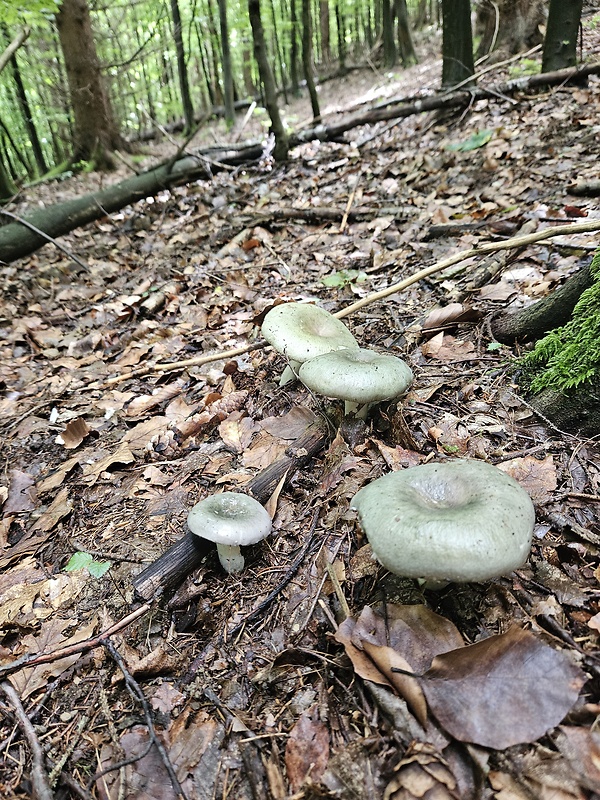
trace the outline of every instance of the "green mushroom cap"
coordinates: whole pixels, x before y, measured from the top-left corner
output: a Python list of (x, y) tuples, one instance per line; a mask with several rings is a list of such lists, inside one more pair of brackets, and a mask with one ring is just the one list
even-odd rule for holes
[(463, 460), (451, 462), (426, 464), (387, 474), (362, 488), (352, 500), (352, 507), (358, 511), (359, 520), (377, 559), (390, 571), (398, 575), (432, 581), (454, 581), (459, 582), (482, 581), (505, 574), (523, 565), (529, 555), (535, 520), (533, 504), (527, 492), (511, 477), (496, 467), (481, 461)]

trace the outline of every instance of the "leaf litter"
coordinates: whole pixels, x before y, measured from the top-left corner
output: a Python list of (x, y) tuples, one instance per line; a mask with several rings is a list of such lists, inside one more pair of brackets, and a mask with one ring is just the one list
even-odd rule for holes
[[(161, 743), (187, 798), (381, 797), (389, 800), (412, 797), (580, 798), (599, 789), (597, 715), (600, 572), (599, 477), (595, 444), (549, 431), (520, 400), (507, 349), (493, 347), (479, 321), (510, 300), (517, 308), (544, 294), (577, 269), (594, 238), (583, 235), (556, 248), (548, 243), (529, 247), (511, 262), (467, 262), (345, 318), (359, 343), (406, 358), (417, 378), (401, 410), (382, 404), (366, 428), (332, 441), (311, 464), (279, 483), (269, 506), (276, 528), (266, 543), (248, 548), (245, 573), (224, 577), (213, 553), (175, 590), (111, 638), (142, 695), (129, 694), (120, 669), (101, 647), (16, 671), (10, 677), (47, 748), (48, 766), (64, 758), (63, 772), (99, 797), (178, 795), (152, 736)], [(86, 261), (90, 272), (80, 272), (65, 255), (47, 246), (21, 264), (3, 266), (0, 379), (5, 472), (1, 485), (0, 668), (25, 655), (72, 646), (127, 617), (136, 603), (131, 579), (184, 534), (186, 513), (198, 497), (223, 489), (238, 490), (280, 458), (327, 405), (297, 384), (276, 387), (285, 359), (260, 346), (254, 321), (280, 300), (307, 300), (333, 311), (488, 238), (598, 213), (592, 202), (564, 195), (571, 168), (593, 179), (597, 158), (579, 138), (598, 101), (594, 77), (587, 88), (522, 97), (516, 107), (498, 100), (477, 102), (464, 119), (409, 118), (362, 147), (314, 142), (297, 149), (284, 169), (248, 169), (171, 190), (63, 238), (65, 244)], [(531, 558), (519, 572), (481, 586), (456, 586), (434, 593), (384, 573), (373, 559), (348, 503), (362, 485), (389, 470), (459, 456), (494, 462), (522, 483), (535, 500), (538, 522)], [(6, 714), (0, 724), (7, 759), (0, 767), (2, 794), (25, 796), (14, 756), (22, 742)], [(359, 72), (322, 94), (332, 102), (372, 89), (373, 76)], [(91, 188), (99, 176), (84, 176), (34, 196), (49, 203)], [(349, 181), (359, 180), (353, 203), (368, 213), (333, 225), (319, 208), (347, 208)], [(434, 80), (431, 60), (401, 74), (404, 89)], [(276, 215), (285, 208), (314, 212), (310, 222)], [(557, 103), (570, 124), (553, 123)], [(148, 726), (141, 699), (147, 703), (154, 730)]]

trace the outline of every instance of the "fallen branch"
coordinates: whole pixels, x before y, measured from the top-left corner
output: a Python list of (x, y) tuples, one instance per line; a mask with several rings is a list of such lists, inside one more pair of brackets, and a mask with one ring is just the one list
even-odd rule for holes
[[(133, 585), (136, 594), (142, 599), (147, 601), (154, 597), (179, 586), (188, 575), (200, 566), (203, 559), (214, 545), (206, 539), (188, 532), (156, 560), (134, 578)], [(245, 491), (263, 504), (267, 502), (282, 479), (287, 482), (296, 470), (303, 467), (325, 446), (329, 439), (327, 427), (321, 419), (310, 425), (304, 434), (289, 447), (284, 456), (252, 478), (246, 486)]]
[[(46, 238), (16, 221), (0, 228), (0, 261), (11, 262), (32, 252), (44, 244), (48, 236), (55, 238), (135, 202), (165, 189), (203, 177), (208, 179), (221, 169), (255, 161), (263, 156), (264, 146), (262, 142), (252, 142), (240, 147), (230, 144), (209, 148), (167, 163), (101, 191), (33, 212), (22, 219), (46, 233)], [(432, 95), (410, 100), (404, 104), (381, 108), (373, 108), (329, 125), (321, 125), (292, 134), (289, 139), (290, 149), (311, 141), (339, 141), (343, 134), (356, 127), (434, 110), (466, 107), (475, 100), (504, 98), (513, 94), (535, 88), (563, 84), (600, 72), (600, 63), (515, 79), (497, 87), (466, 90)]]

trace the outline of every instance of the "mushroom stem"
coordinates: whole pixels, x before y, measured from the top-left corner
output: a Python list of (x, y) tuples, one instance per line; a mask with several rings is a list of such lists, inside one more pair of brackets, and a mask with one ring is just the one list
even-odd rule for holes
[(345, 401), (344, 406), (344, 412), (346, 416), (353, 414), (355, 418), (359, 419), (366, 420), (369, 408), (371, 404), (367, 403), (366, 404), (362, 404), (350, 401)]
[(240, 547), (235, 545), (229, 545), (218, 543), (217, 546), (217, 551), (220, 563), (228, 574), (239, 572), (243, 570), (244, 564), (244, 558), (240, 551)]
[(284, 370), (280, 378), (279, 385), (281, 387), (297, 379), (298, 375), (298, 371), (302, 363), (291, 359), (289, 364)]

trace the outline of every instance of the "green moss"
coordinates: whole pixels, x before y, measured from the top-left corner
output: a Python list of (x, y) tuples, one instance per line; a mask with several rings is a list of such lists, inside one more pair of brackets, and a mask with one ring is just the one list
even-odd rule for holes
[(588, 381), (600, 372), (600, 247), (595, 252), (590, 269), (595, 281), (593, 285), (582, 293), (573, 311), (570, 321), (564, 326), (552, 331), (538, 342), (533, 350), (521, 359), (520, 366), (523, 371), (521, 382), (535, 395), (546, 389), (558, 391), (564, 394)]

